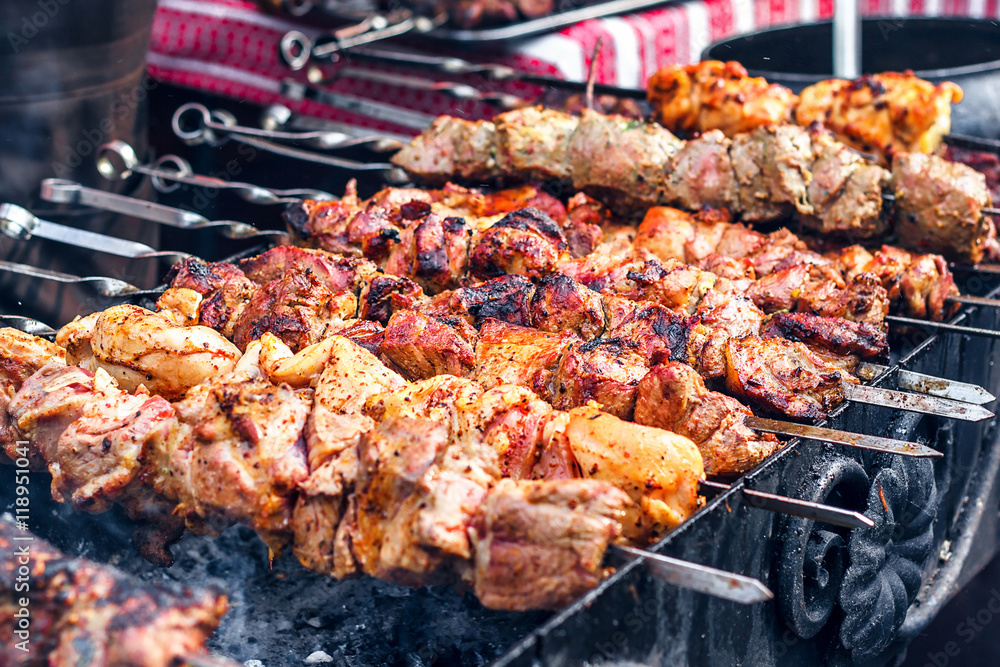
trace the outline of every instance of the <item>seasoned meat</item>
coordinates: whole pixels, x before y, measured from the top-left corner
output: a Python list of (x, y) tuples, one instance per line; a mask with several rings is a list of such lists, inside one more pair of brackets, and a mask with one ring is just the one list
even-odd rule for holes
[(620, 339), (599, 339), (584, 343), (571, 343), (561, 357), (556, 373), (552, 405), (558, 409), (569, 409), (596, 401), (604, 412), (626, 419), (631, 419), (634, 408), (636, 386), (648, 369), (645, 357), (628, 342)]
[(749, 133), (738, 135), (734, 138), (730, 152), (739, 190), (740, 209), (744, 220), (753, 222), (779, 219), (797, 213), (807, 215), (814, 212), (808, 201), (807, 187), (810, 181), (809, 168), (812, 161), (810, 137), (806, 130), (792, 125), (762, 126)]
[(431, 294), (457, 287), (465, 277), (469, 258), (469, 242), (471, 231), (463, 218), (450, 217), (443, 219), (431, 213), (418, 219), (406, 227), (400, 236), (400, 242), (393, 247), (386, 263), (385, 270), (389, 274), (411, 278), (427, 292)]
[(686, 317), (675, 313), (662, 306), (651, 304), (635, 304), (639, 306), (622, 318), (614, 328), (609, 329), (606, 339), (610, 341), (625, 341), (639, 353), (648, 365), (655, 365), (673, 359), (687, 360), (690, 322)]
[(662, 201), (667, 172), (674, 157), (682, 147), (682, 142), (663, 127), (622, 117), (608, 116), (585, 110), (568, 146), (568, 159), (574, 188), (600, 198), (614, 209), (626, 212), (631, 208), (655, 205)]
[(554, 438), (564, 441), (575, 457), (585, 478), (608, 482), (627, 493), (633, 501), (622, 521), (623, 537), (641, 543), (661, 536), (691, 516), (699, 508), (698, 483), (704, 476), (703, 459), (694, 444), (688, 438), (662, 430), (626, 422), (591, 407), (580, 407), (571, 411)]
[(228, 281), (243, 277), (243, 272), (235, 266), (226, 262), (215, 262), (209, 263), (194, 257), (189, 257), (173, 265), (165, 278), (170, 287), (191, 289), (204, 296), (209, 294), (219, 289)]
[(104, 310), (95, 321), (90, 343), (93, 356), (86, 365), (92, 370), (99, 368), (110, 374), (125, 390), (132, 391), (142, 385), (154, 393), (169, 399), (178, 398), (192, 387), (206, 380), (232, 371), (241, 355), (238, 349), (216, 331), (202, 326), (184, 327), (138, 306), (124, 304)]
[(729, 390), (765, 410), (800, 419), (815, 420), (825, 418), (827, 410), (844, 400), (843, 383), (858, 381), (825, 360), (802, 343), (776, 338), (762, 339), (753, 335), (740, 339), (733, 339), (728, 342), (726, 360), (727, 366), (726, 385)]
[(340, 324), (345, 320), (356, 316), (358, 308), (357, 300), (352, 291), (332, 292), (313, 272), (289, 270), (265, 285), (252, 298), (243, 310), (233, 326), (233, 341), (241, 350), (265, 333), (274, 333), (296, 351), (323, 339), (330, 324)]
[(480, 326), (484, 321), (491, 319), (522, 326), (527, 326), (531, 324), (530, 302), (536, 288), (529, 280), (520, 275), (509, 274), (475, 285), (440, 294), (432, 299), (419, 310), (432, 317), (438, 318), (459, 317), (474, 326)]
[(289, 230), (304, 244), (331, 252), (348, 253), (357, 252), (350, 245), (346, 228), (358, 212), (360, 205), (356, 191), (356, 182), (352, 178), (345, 190), (345, 196), (338, 200), (307, 200), (288, 204), (283, 212), (283, 217)]
[[(17, 440), (23, 439), (14, 422), (10, 410), (10, 402), (26, 380), (41, 368), (49, 364), (65, 364), (66, 352), (63, 348), (42, 338), (30, 335), (13, 328), (0, 328), (0, 443), (11, 459), (15, 460), (21, 457), (17, 451)], [(40, 470), (45, 468), (45, 462), (36, 452), (28, 458), (31, 469)]]
[(865, 358), (887, 356), (889, 349), (886, 333), (878, 326), (864, 322), (854, 322), (840, 318), (821, 317), (807, 313), (778, 312), (771, 316), (763, 327), (761, 333), (764, 338), (780, 338), (807, 343), (810, 347), (825, 349), (838, 355), (858, 355)]
[(609, 214), (603, 205), (582, 193), (578, 193), (572, 196), (567, 205), (568, 211), (566, 221), (563, 227), (570, 256), (574, 258), (585, 257), (594, 251), (602, 241), (604, 233), (601, 225), (609, 219)]
[(565, 113), (540, 107), (527, 107), (502, 113), (493, 119), (495, 130), (493, 141), (497, 171), (515, 181), (528, 180), (552, 180), (568, 182), (572, 180), (569, 155), (570, 142), (580, 122), (578, 118)]
[(533, 208), (526, 208), (511, 213), (487, 229), (483, 230), (473, 238), (469, 261), (469, 275), (476, 280), (485, 280), (508, 274), (517, 274), (535, 278), (553, 272), (560, 261), (568, 259), (566, 242), (560, 227), (543, 212)]
[(289, 273), (298, 274), (309, 274), (333, 294), (343, 291), (356, 291), (364, 281), (378, 270), (372, 263), (360, 258), (285, 245), (272, 248), (259, 255), (241, 260), (240, 267), (248, 278), (262, 285), (281, 278)]
[(874, 154), (887, 164), (894, 155), (904, 152), (934, 153), (939, 148), (943, 136), (949, 132), (951, 105), (962, 100), (962, 89), (954, 83), (946, 82), (936, 85), (915, 77), (912, 72), (886, 72), (881, 74), (865, 75), (855, 81), (834, 79), (821, 81), (803, 89), (795, 113), (795, 121), (804, 126), (817, 121), (833, 131), (839, 139), (859, 150)]
[(693, 210), (699, 210), (703, 207), (710, 207), (734, 209), (739, 203), (737, 183), (730, 154), (731, 141), (718, 130), (711, 130), (696, 138), (685, 142), (676, 155), (668, 171), (661, 203), (672, 203)]
[(901, 240), (908, 248), (936, 250), (950, 260), (974, 264), (996, 253), (996, 231), (992, 221), (983, 215), (982, 208), (992, 206), (992, 200), (983, 175), (964, 164), (948, 162), (935, 156), (912, 153), (896, 155), (893, 160), (892, 171), (896, 193), (896, 208), (897, 232)]
[(608, 483), (594, 480), (515, 481), (502, 479), (486, 496), (477, 513), (475, 525), (475, 567), (474, 586), (477, 597), (487, 607), (517, 610), (561, 608), (598, 584), (604, 576), (603, 557), (608, 547), (620, 534), (624, 508), (632, 503), (625, 493)]
[(243, 275), (225, 282), (218, 290), (211, 293), (200, 302), (198, 311), (199, 319), (199, 324), (209, 327), (217, 331), (227, 338), (231, 339), (233, 335), (233, 329), (243, 311), (262, 286)]
[(408, 380), (417, 380), (443, 374), (462, 376), (470, 372), (475, 366), (476, 357), (472, 347), (450, 327), (416, 311), (408, 310), (395, 313), (387, 325), (380, 352), (399, 369)]
[(596, 338), (604, 331), (605, 318), (601, 296), (567, 276), (560, 274), (553, 274), (544, 277), (539, 281), (530, 302), (530, 326), (549, 333), (572, 332), (586, 341)]
[(373, 354), (378, 353), (384, 339), (385, 329), (378, 322), (360, 319), (346, 321), (343, 329), (332, 325), (326, 332), (327, 336), (336, 335), (345, 337)]
[(489, 446), (496, 452), (502, 476), (516, 480), (543, 477), (543, 471), (538, 468), (541, 460), (545, 443), (545, 432), (555, 414), (551, 406), (525, 387), (500, 385), (482, 393), (475, 408), (475, 419), (480, 425), (484, 444)]
[(738, 476), (748, 472), (780, 447), (780, 442), (771, 434), (758, 434), (745, 425), (745, 419), (752, 415), (750, 410), (731, 397), (707, 389), (701, 376), (690, 366), (675, 361), (652, 368), (638, 385), (635, 415), (636, 423), (665, 429), (691, 439), (702, 454), (706, 475)]
[(773, 125), (789, 122), (798, 100), (797, 96), (784, 86), (768, 83), (763, 77), (751, 77), (739, 62), (709, 60), (689, 65), (672, 65), (659, 69), (648, 81), (648, 101), (653, 108), (654, 118), (672, 131), (699, 132), (720, 130), (729, 136), (751, 131), (763, 125)]
[(475, 377), (487, 389), (504, 384), (523, 385), (550, 402), (555, 396), (555, 374), (563, 354), (572, 343), (580, 342), (579, 338), (570, 333), (547, 333), (494, 320), (486, 320), (481, 329), (481, 335), (475, 351), (476, 362)]
[(803, 225), (824, 234), (840, 233), (855, 238), (867, 238), (882, 235), (887, 228), (882, 216), (882, 190), (890, 181), (890, 173), (882, 168), (864, 161), (860, 155), (834, 139), (829, 132), (813, 130), (811, 134), (813, 154), (812, 177), (807, 189), (808, 200), (814, 210), (812, 215), (807, 215), (802, 218)]
[[(0, 519), (0, 663), (11, 666), (60, 665), (100, 665), (106, 667), (172, 667), (194, 656), (206, 656), (205, 642), (216, 628), (227, 609), (227, 598), (216, 590), (183, 591), (127, 575), (109, 566), (78, 558), (70, 558), (37, 536), (25, 535), (10, 519)], [(23, 607), (18, 585), (25, 578), (18, 572), (24, 561), (18, 557), (26, 544), (30, 544), (30, 607)], [(30, 610), (30, 638), (26, 652), (17, 646), (25, 637), (16, 635), (18, 616), (24, 608)]]
[(371, 278), (362, 289), (359, 298), (359, 317), (366, 320), (373, 320), (383, 325), (387, 324), (392, 314), (400, 310), (415, 308), (425, 300), (424, 292), (416, 283), (408, 278), (379, 274)]
[(470, 121), (449, 116), (439, 116), (430, 127), (392, 157), (392, 162), (422, 180), (429, 182), (443, 182), (452, 178), (476, 181), (489, 179), (497, 175), (498, 169), (491, 150), (496, 130), (494, 123), (489, 121)]

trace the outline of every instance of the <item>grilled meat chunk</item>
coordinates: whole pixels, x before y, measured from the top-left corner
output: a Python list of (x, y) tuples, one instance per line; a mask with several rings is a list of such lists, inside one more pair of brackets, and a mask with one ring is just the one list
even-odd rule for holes
[(914, 153), (897, 155), (893, 160), (892, 172), (896, 190), (897, 233), (907, 247), (940, 251), (947, 259), (974, 264), (997, 253), (996, 231), (992, 221), (983, 215), (982, 209), (993, 205), (984, 175), (963, 164), (948, 162), (939, 157)]
[(811, 135), (813, 153), (812, 178), (808, 185), (807, 195), (814, 212), (801, 218), (804, 225), (823, 234), (841, 233), (852, 237), (869, 238), (883, 234), (886, 230), (886, 225), (882, 217), (882, 192), (890, 180), (890, 173), (881, 167), (866, 162), (854, 151), (834, 139), (830, 133), (822, 130), (812, 130)]
[(757, 465), (779, 448), (780, 444), (773, 435), (756, 433), (744, 424), (745, 419), (752, 415), (750, 410), (731, 397), (707, 389), (701, 376), (690, 366), (675, 361), (652, 368), (638, 384), (635, 412), (636, 423), (668, 430), (691, 439), (701, 452), (706, 474), (718, 476), (736, 476), (744, 474)]
[(243, 272), (235, 266), (226, 262), (215, 262), (209, 263), (195, 257), (189, 257), (173, 265), (167, 274), (165, 280), (172, 287), (190, 289), (205, 296), (219, 289), (228, 281), (243, 277)]
[(430, 127), (392, 157), (392, 163), (427, 182), (443, 182), (455, 178), (474, 181), (487, 180), (497, 175), (498, 167), (491, 150), (497, 129), (492, 121), (469, 121), (449, 116), (439, 116)]
[(654, 205), (662, 201), (666, 174), (674, 157), (682, 147), (682, 142), (664, 128), (651, 124), (639, 122), (623, 117), (607, 116), (585, 109), (568, 147), (568, 163), (571, 167), (571, 180), (575, 189), (597, 196), (617, 210), (626, 211), (632, 208)]
[(811, 145), (809, 135), (804, 129), (791, 125), (762, 126), (749, 133), (734, 137), (730, 152), (739, 190), (740, 209), (744, 220), (753, 222), (779, 219), (796, 213), (807, 215), (814, 213), (809, 203), (807, 190), (810, 180), (809, 168), (812, 162)]
[(475, 285), (440, 294), (433, 298), (419, 310), (432, 317), (439, 318), (458, 317), (476, 328), (490, 318), (513, 325), (528, 326), (531, 322), (530, 303), (536, 287), (527, 279), (517, 274), (509, 274)]
[(727, 366), (726, 385), (729, 390), (765, 410), (801, 419), (816, 420), (826, 417), (826, 412), (844, 399), (843, 383), (857, 383), (856, 379), (812, 351), (802, 343), (775, 338), (762, 339), (753, 335), (740, 339), (732, 339), (727, 344)]
[(827, 318), (805, 313), (778, 312), (770, 316), (762, 328), (761, 335), (765, 338), (780, 338), (807, 343), (812, 347), (824, 349), (839, 355), (856, 355), (866, 358), (887, 356), (889, 349), (886, 333), (877, 326), (863, 322), (854, 322), (839, 318)]
[(472, 347), (450, 327), (416, 311), (408, 310), (395, 313), (386, 328), (380, 352), (411, 381), (444, 374), (462, 376), (474, 369), (476, 357)]
[(483, 325), (475, 353), (476, 357), (475, 377), (486, 389), (505, 384), (524, 385), (545, 400), (552, 401), (555, 396), (555, 375), (563, 355), (571, 343), (579, 342), (579, 338), (570, 333), (547, 333), (494, 320), (487, 320)]
[(634, 407), (636, 387), (648, 369), (646, 359), (627, 342), (620, 339), (598, 339), (587, 343), (574, 342), (567, 347), (561, 357), (555, 374), (554, 393), (551, 404), (558, 409), (569, 409), (596, 401), (603, 411), (621, 418), (631, 420)]
[(12, 521), (0, 518), (0, 590), (0, 663), (11, 666), (30, 667), (46, 665), (101, 665), (105, 667), (170, 667), (205, 652), (205, 642), (218, 625), (227, 608), (226, 596), (214, 590), (180, 591), (132, 577), (105, 565), (67, 556), (36, 536), (31, 543), (30, 573), (31, 577), (31, 625), (30, 650), (26, 652), (16, 646), (22, 639), (14, 635), (21, 606), (16, 584), (20, 581), (18, 551), (24, 543), (16, 539), (24, 536)]
[[(22, 457), (17, 451), (17, 442), (22, 436), (15, 424), (10, 411), (10, 402), (26, 380), (43, 367), (49, 364), (65, 364), (66, 351), (58, 345), (12, 328), (0, 328), (0, 442), (12, 461)], [(30, 469), (40, 470), (45, 468), (45, 461), (36, 452), (28, 457)]]
[(143, 385), (152, 392), (167, 398), (178, 398), (190, 388), (206, 380), (232, 371), (241, 355), (235, 346), (214, 330), (203, 326), (185, 327), (141, 307), (124, 304), (106, 310), (96, 319), (90, 343), (93, 356), (83, 364), (91, 370), (102, 369), (116, 379), (123, 389), (132, 391)]
[(362, 289), (359, 298), (359, 317), (366, 320), (373, 320), (383, 325), (387, 324), (392, 314), (400, 310), (410, 309), (415, 307), (425, 299), (424, 291), (416, 283), (408, 278), (379, 274), (371, 278)]
[(564, 274), (551, 274), (539, 280), (530, 302), (530, 326), (549, 333), (572, 332), (584, 340), (591, 340), (600, 336), (604, 330), (605, 320), (603, 304), (600, 296)]
[(469, 258), (469, 275), (476, 280), (485, 280), (508, 274), (520, 274), (533, 279), (552, 272), (559, 262), (568, 259), (566, 242), (560, 227), (543, 212), (533, 208), (526, 208), (509, 214), (495, 224), (476, 235), (472, 242), (472, 248)]
[(469, 256), (469, 240), (471, 232), (464, 219), (455, 217), (441, 218), (429, 212), (407, 225), (401, 234), (399, 243), (393, 246), (385, 265), (386, 272), (393, 275), (409, 277), (427, 291), (433, 293), (457, 287), (465, 277)]
[(632, 502), (625, 493), (606, 482), (576, 479), (545, 481), (524, 481), (502, 480), (488, 492), (476, 515), (474, 585), (477, 598), (488, 607), (517, 610), (561, 608), (598, 584), (604, 576), (603, 557), (608, 547), (620, 534), (624, 508)]
[(310, 274), (333, 294), (344, 291), (357, 291), (365, 279), (374, 274), (378, 270), (372, 263), (363, 259), (311, 249), (285, 245), (272, 248), (258, 255), (240, 261), (240, 268), (248, 278), (262, 285), (291, 274)]
[(711, 130), (694, 139), (685, 142), (673, 159), (666, 178), (664, 195), (659, 203), (672, 203), (695, 211), (707, 207), (735, 209), (739, 202), (736, 177), (730, 155), (731, 141), (718, 130)]
[(862, 77), (854, 81), (834, 79), (822, 81), (807, 87), (801, 93), (795, 115), (795, 121), (804, 126), (819, 122), (834, 132), (840, 140), (861, 151), (877, 155), (886, 164), (894, 155), (904, 152), (934, 153), (940, 146), (943, 137), (950, 130), (950, 104), (962, 101), (962, 89), (950, 81), (936, 85), (915, 77), (912, 72), (887, 72)]
[(510, 177), (514, 180), (542, 180), (571, 181), (569, 152), (571, 139), (574, 135), (580, 122), (577, 117), (558, 111), (537, 107), (526, 107), (501, 114), (494, 118), (495, 129), (493, 144), (497, 169), (502, 175)]
[(688, 65), (672, 65), (659, 69), (648, 81), (648, 98), (656, 120), (673, 131), (696, 132), (719, 130), (731, 137), (739, 133), (749, 132), (763, 125), (774, 125), (789, 121), (798, 101), (797, 96), (788, 89), (777, 84), (769, 84), (763, 77), (751, 77), (740, 63), (733, 61), (724, 62), (710, 60)]

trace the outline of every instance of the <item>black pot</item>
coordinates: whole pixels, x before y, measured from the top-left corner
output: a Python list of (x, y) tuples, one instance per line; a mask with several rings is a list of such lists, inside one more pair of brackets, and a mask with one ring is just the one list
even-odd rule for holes
[[(1000, 137), (1000, 24), (996, 21), (955, 18), (867, 18), (862, 21), (862, 70), (867, 73), (912, 70), (918, 76), (936, 83), (948, 80), (959, 84), (965, 92), (965, 99), (953, 109), (952, 132), (993, 138)], [(770, 29), (728, 39), (709, 46), (702, 53), (702, 59), (737, 60), (752, 74), (786, 86), (797, 92), (808, 85), (832, 76), (832, 23), (817, 23)]]

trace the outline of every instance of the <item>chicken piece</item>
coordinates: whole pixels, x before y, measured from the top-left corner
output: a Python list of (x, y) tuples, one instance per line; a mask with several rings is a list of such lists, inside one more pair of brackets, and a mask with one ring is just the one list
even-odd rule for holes
[(203, 296), (195, 290), (187, 288), (167, 288), (156, 303), (156, 312), (172, 320), (177, 324), (183, 326), (190, 326), (199, 324), (199, 311)]
[(475, 367), (475, 354), (472, 347), (450, 327), (416, 311), (408, 310), (395, 313), (387, 326), (380, 352), (411, 381), (444, 374), (461, 376), (469, 373)]
[(38, 460), (44, 461), (52, 475), (52, 496), (59, 502), (71, 502), (77, 510), (105, 512), (128, 487), (137, 481), (144, 449), (153, 438), (165, 434), (176, 419), (171, 405), (162, 397), (151, 397), (144, 390), (132, 395), (120, 390), (110, 376), (99, 368), (95, 374), (82, 368), (52, 362), (26, 380), (9, 405), (10, 416), (29, 443), (28, 448)]
[[(25, 581), (18, 568), (24, 567), (23, 552), (25, 534), (10, 520), (0, 519), (0, 664), (15, 666), (42, 665), (101, 665), (105, 667), (172, 667), (196, 655), (207, 658), (205, 644), (227, 610), (227, 597), (214, 590), (179, 590), (127, 575), (109, 566), (65, 555), (38, 537), (31, 536), (29, 567), (31, 584), (30, 608), (21, 604), (24, 593), (18, 590), (18, 581)], [(30, 611), (30, 635), (23, 630), (18, 635), (18, 618), (25, 608)]]
[(358, 307), (357, 299), (351, 291), (332, 292), (312, 271), (299, 271), (291, 269), (267, 283), (251, 298), (233, 325), (232, 339), (238, 348), (243, 349), (252, 341), (258, 339), (265, 333), (273, 333), (282, 339), (295, 351), (322, 340), (331, 325), (336, 326), (357, 315)]
[(662, 202), (669, 202), (688, 209), (697, 210), (708, 207), (735, 209), (739, 203), (737, 182), (730, 155), (731, 141), (718, 130), (711, 130), (698, 137), (685, 142), (674, 158), (667, 175)]
[(465, 277), (469, 260), (469, 239), (471, 231), (463, 218), (451, 217), (442, 219), (430, 212), (428, 207), (427, 214), (418, 218), (408, 225), (400, 235), (399, 243), (394, 244), (385, 265), (386, 272), (392, 275), (409, 277), (430, 294), (457, 287)]
[(825, 349), (837, 355), (857, 355), (863, 358), (874, 358), (887, 357), (889, 350), (887, 336), (879, 326), (864, 322), (854, 322), (840, 318), (828, 318), (805, 313), (778, 312), (771, 316), (761, 330), (762, 338), (783, 338), (794, 341), (801, 341), (813, 348)]
[(510, 274), (519, 274), (531, 278), (536, 278), (554, 271), (559, 262), (568, 259), (567, 244), (559, 226), (543, 212), (532, 208), (526, 208), (509, 214), (499, 221), (473, 238), (469, 261), (469, 276), (477, 280), (484, 280)]
[(491, 121), (473, 121), (447, 116), (439, 116), (431, 126), (393, 156), (392, 162), (420, 180), (430, 183), (442, 182), (454, 178), (473, 181), (487, 180), (498, 175), (498, 167), (491, 149), (494, 144), (497, 127)]
[[(63, 348), (42, 338), (28, 334), (12, 328), (0, 328), (0, 443), (12, 461), (22, 457), (18, 450), (17, 440), (23, 439), (13, 420), (10, 410), (11, 401), (27, 379), (44, 366), (51, 364), (65, 364), (66, 352)], [(45, 468), (45, 461), (33, 450), (28, 459), (31, 470), (41, 470)]]
[(648, 82), (648, 101), (652, 107), (655, 120), (673, 131), (700, 132), (719, 129), (730, 137), (740, 133), (749, 132), (763, 125), (772, 125), (789, 122), (798, 99), (792, 91), (777, 84), (771, 84), (761, 77), (751, 77), (740, 63), (733, 61), (724, 62), (711, 60), (688, 65), (672, 65), (659, 69)]
[(475, 566), (474, 587), (478, 599), (485, 607), (515, 610), (560, 609), (599, 583), (604, 576), (603, 557), (610, 543), (619, 537), (624, 508), (632, 503), (626, 494), (608, 483), (592, 480), (524, 481), (502, 480), (490, 490), (478, 511), (475, 526)]
[(587, 342), (600, 336), (604, 330), (605, 320), (603, 304), (600, 295), (567, 276), (560, 274), (553, 274), (542, 278), (538, 283), (530, 302), (530, 326), (549, 333), (572, 332)]
[(201, 391), (192, 392), (176, 407), (181, 422), (168, 434), (153, 441), (155, 470), (164, 470), (153, 483), (160, 492), (178, 502), (176, 514), (184, 518), (192, 528), (217, 530), (231, 522), (245, 523), (256, 531), (272, 551), (277, 552), (291, 539), (291, 522), (297, 486), (308, 479), (309, 471), (303, 444), (303, 433), (309, 411), (309, 403), (285, 385), (279, 387), (259, 378), (247, 381), (206, 383)]
[(155, 313), (134, 305), (118, 305), (105, 310), (95, 322), (91, 342), (93, 356), (88, 367), (92, 371), (99, 368), (110, 374), (125, 391), (135, 391), (141, 384), (153, 393), (169, 399), (180, 397), (190, 388), (206, 380), (231, 372), (241, 355), (240, 350), (214, 330), (201, 326), (183, 327)]
[(556, 409), (567, 409), (585, 405), (595, 400), (603, 411), (623, 419), (632, 419), (637, 385), (648, 369), (646, 358), (627, 341), (615, 338), (609, 340), (599, 339), (586, 343), (571, 343), (562, 355), (555, 374), (554, 391), (551, 402)]
[(683, 146), (682, 142), (663, 127), (618, 116), (607, 116), (584, 109), (577, 129), (569, 143), (567, 164), (571, 169), (573, 187), (602, 200), (616, 212), (625, 213), (661, 203), (666, 181), (666, 174), (674, 158)]
[(827, 361), (802, 343), (778, 338), (762, 339), (754, 335), (739, 339), (733, 339), (728, 342), (726, 360), (727, 366), (726, 385), (729, 390), (767, 411), (798, 419), (815, 420), (824, 418), (828, 410), (844, 400), (844, 383), (857, 383), (856, 379)]
[(655, 540), (687, 519), (699, 508), (698, 483), (705, 477), (702, 457), (691, 439), (662, 430), (627, 422), (588, 406), (573, 409), (564, 422), (553, 422), (559, 429), (552, 438), (564, 441), (575, 457), (585, 478), (608, 482), (629, 495), (633, 502), (627, 509), (622, 522), (624, 538), (640, 544)]
[(951, 104), (960, 102), (963, 96), (961, 88), (954, 83), (946, 82), (936, 85), (916, 77), (909, 71), (903, 73), (891, 72), (863, 76), (854, 81), (834, 79), (821, 81), (805, 88), (800, 94), (794, 120), (805, 127), (817, 121), (835, 133), (840, 140), (861, 151), (874, 154), (886, 165), (896, 154), (906, 152), (935, 153), (940, 146), (943, 138), (950, 130)]
[(493, 144), (497, 170), (514, 181), (539, 180), (571, 181), (571, 162), (568, 158), (571, 139), (577, 131), (580, 119), (565, 113), (536, 106), (509, 111), (494, 117), (495, 130)]
[(734, 477), (746, 474), (781, 446), (776, 438), (769, 434), (758, 434), (745, 425), (745, 418), (752, 416), (751, 411), (733, 398), (707, 389), (701, 376), (690, 366), (675, 361), (652, 368), (638, 385), (635, 413), (635, 423), (664, 429), (691, 439), (698, 448), (703, 458), (706, 475)]
[(56, 335), (55, 342), (65, 360), (68, 365), (79, 365), (93, 356), (91, 342), (94, 326), (101, 313), (95, 312), (82, 317), (75, 317), (74, 320), (60, 328)]
[(803, 216), (802, 221), (804, 226), (825, 235), (837, 233), (855, 238), (870, 238), (884, 234), (886, 226), (882, 216), (882, 193), (890, 178), (889, 172), (879, 166), (870, 164), (854, 151), (834, 139), (828, 131), (811, 129), (813, 155), (812, 178), (807, 190), (808, 200), (814, 210), (812, 215)]
[(546, 333), (533, 329), (508, 324), (494, 320), (486, 320), (481, 329), (481, 334), (476, 350), (476, 364), (474, 376), (486, 390), (499, 385), (510, 384), (525, 386), (545, 400), (552, 401), (555, 396), (555, 375), (563, 355), (571, 344), (582, 342), (572, 333)]
[(512, 274), (503, 276), (475, 285), (440, 294), (433, 298), (424, 306), (420, 307), (421, 312), (438, 319), (458, 317), (476, 328), (491, 319), (519, 326), (529, 326), (531, 322), (530, 303), (536, 287), (527, 279), (520, 275)]
[(768, 126), (764, 125), (749, 133), (735, 136), (730, 153), (739, 191), (739, 208), (744, 221), (754, 222), (780, 219), (794, 214), (811, 215), (814, 211), (809, 203), (807, 190), (811, 178), (809, 170), (812, 162), (811, 142), (807, 131), (793, 125)]
[(996, 230), (991, 220), (983, 215), (982, 208), (992, 206), (992, 199), (986, 184), (984, 175), (965, 165), (948, 162), (939, 157), (917, 153), (900, 153), (893, 158), (892, 171), (896, 193), (896, 229), (902, 245), (915, 250), (933, 249), (949, 260), (975, 264), (997, 252)]

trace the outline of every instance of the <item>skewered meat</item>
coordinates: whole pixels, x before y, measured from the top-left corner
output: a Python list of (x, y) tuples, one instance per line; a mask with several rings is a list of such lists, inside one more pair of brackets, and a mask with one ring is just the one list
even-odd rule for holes
[[(18, 432), (12, 420), (9, 405), (16, 393), (30, 376), (49, 363), (65, 363), (66, 352), (61, 346), (11, 328), (2, 328), (0, 332), (0, 416), (0, 439), (9, 457), (13, 460), (19, 458), (16, 448)], [(31, 470), (45, 469), (45, 460), (33, 451), (28, 458)]]
[(695, 64), (666, 66), (657, 71), (648, 82), (648, 100), (653, 109), (654, 118), (669, 129), (684, 132), (706, 132), (717, 129), (729, 136), (751, 131), (761, 126), (789, 122), (798, 97), (785, 87), (769, 83), (761, 77), (751, 77), (739, 62), (704, 61)]
[(984, 175), (960, 163), (950, 163), (938, 157), (913, 153), (896, 155), (893, 160), (893, 175), (896, 185), (897, 228), (900, 238), (908, 248), (938, 250), (948, 259), (974, 264), (995, 253), (997, 244), (995, 226), (982, 214), (982, 208), (993, 205)]
[(571, 140), (580, 122), (578, 118), (565, 113), (538, 107), (527, 107), (503, 113), (493, 119), (495, 130), (492, 139), (497, 170), (502, 175), (529, 179), (567, 181), (571, 180), (570, 164), (568, 158)]
[(394, 314), (386, 328), (380, 351), (408, 380), (417, 380), (445, 374), (461, 376), (467, 374), (475, 365), (476, 358), (472, 346), (450, 327), (414, 310), (404, 310)]
[(838, 355), (845, 355), (857, 354), (864, 357), (876, 357), (884, 354), (888, 347), (885, 333), (879, 327), (866, 323), (851, 322), (847, 320), (837, 321), (807, 313), (778, 312), (770, 316), (762, 328), (762, 335), (766, 338), (783, 338), (794, 341), (801, 341), (816, 347), (828, 350)]
[(15, 634), (17, 615), (24, 608), (19, 602), (24, 594), (17, 592), (20, 547), (26, 543), (12, 521), (0, 517), (0, 589), (0, 662), (6, 665), (25, 667), (48, 665), (102, 665), (106, 667), (171, 667), (191, 657), (205, 655), (205, 642), (218, 625), (227, 608), (227, 598), (217, 591), (207, 590), (180, 592), (128, 576), (108, 566), (69, 557), (35, 536), (30, 543), (31, 599), (31, 630), (29, 651), (17, 647), (23, 638)]
[(498, 168), (492, 150), (497, 125), (490, 121), (469, 121), (448, 116), (441, 116), (434, 121), (429, 129), (422, 133), (410, 144), (402, 148), (394, 158), (397, 164), (404, 165), (408, 172), (428, 182), (443, 182), (449, 178), (471, 181), (480, 181), (494, 177)]
[[(518, 144), (519, 151), (532, 155), (527, 171), (517, 172), (509, 161), (506, 171), (496, 173), (508, 180), (540, 177), (540, 164), (549, 159), (562, 175), (549, 174), (597, 196), (623, 215), (634, 215), (653, 205), (681, 205), (693, 209), (724, 204), (749, 222), (762, 222), (794, 216), (819, 232), (866, 239), (884, 232), (889, 221), (881, 221), (883, 189), (889, 183), (904, 200), (906, 184), (890, 182), (888, 172), (874, 165), (862, 164), (853, 150), (819, 130), (810, 131), (792, 124), (762, 125), (727, 142), (715, 132), (682, 144), (667, 130), (619, 117), (587, 112), (580, 121), (557, 121), (537, 110), (529, 131), (526, 124), (510, 124), (507, 133), (524, 132), (524, 141)], [(960, 226), (950, 242), (933, 229), (913, 224), (901, 236), (909, 248), (937, 250), (965, 259), (981, 256), (982, 250), (997, 251), (978, 215), (973, 215), (965, 230), (961, 218), (947, 223)], [(981, 185), (974, 181), (938, 179), (928, 196), (941, 201), (978, 200)], [(415, 150), (402, 152), (393, 160), (404, 169), (420, 157)], [(575, 131), (564, 141), (571, 123), (577, 123)], [(440, 172), (437, 181), (454, 176), (450, 173)], [(558, 143), (544, 139), (557, 134)], [(528, 150), (534, 136), (541, 138)]]
[(916, 77), (909, 71), (903, 73), (889, 72), (863, 76), (854, 81), (833, 79), (821, 81), (806, 88), (800, 93), (794, 119), (803, 126), (819, 121), (836, 134), (842, 141), (862, 151), (874, 153), (886, 161), (898, 154), (907, 152), (931, 154), (937, 151), (944, 136), (949, 132), (951, 104), (960, 102), (963, 96), (961, 88), (954, 83), (946, 82), (936, 85)]
[(739, 470), (750, 470), (779, 448), (780, 444), (773, 435), (755, 433), (743, 423), (753, 413), (734, 398), (707, 389), (701, 377), (689, 366), (674, 361), (653, 368), (639, 383), (635, 414), (635, 422), (665, 429), (690, 438), (703, 454), (706, 475), (727, 475)]

